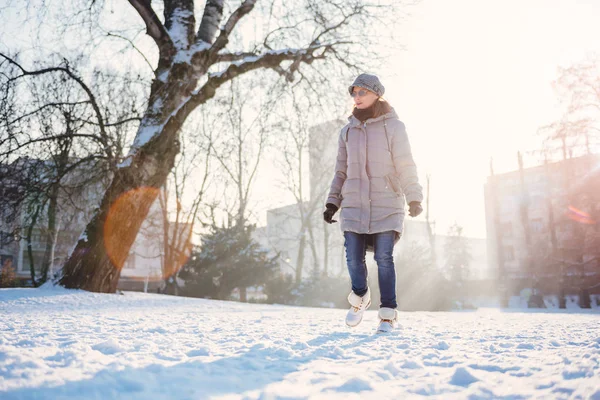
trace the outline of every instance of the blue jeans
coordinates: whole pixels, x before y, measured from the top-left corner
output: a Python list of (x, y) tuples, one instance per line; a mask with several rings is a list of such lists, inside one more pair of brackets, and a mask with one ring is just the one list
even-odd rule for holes
[(352, 284), (352, 291), (357, 295), (362, 297), (367, 291), (367, 284), (368, 273), (365, 259), (367, 243), (367, 239), (370, 235), (374, 244), (375, 261), (377, 261), (379, 285), (381, 296), (381, 302), (380, 307), (397, 308), (396, 295), (396, 277), (393, 256), (393, 250), (395, 242), (396, 232), (390, 231), (372, 234), (362, 234), (346, 231), (344, 233), (347, 264)]

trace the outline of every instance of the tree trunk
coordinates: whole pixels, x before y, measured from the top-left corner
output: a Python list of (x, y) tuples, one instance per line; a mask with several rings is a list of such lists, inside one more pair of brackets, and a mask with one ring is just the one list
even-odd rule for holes
[(175, 158), (179, 151), (177, 136), (180, 124), (172, 118), (160, 134), (138, 151), (130, 166), (118, 169), (99, 207), (63, 268), (63, 275), (59, 283), (68, 288), (77, 288), (95, 292), (115, 293), (121, 270), (141, 226), (158, 194), (174, 164)]
[(306, 241), (304, 229), (301, 234), (298, 249), (295, 274), (295, 280), (296, 284), (300, 284), (302, 280), (302, 274), (304, 259), (304, 252)]
[(48, 223), (46, 235), (45, 248), (44, 254), (41, 266), (40, 281), (38, 282), (43, 283), (47, 280), (49, 267), (52, 261), (55, 237), (57, 208), (58, 206), (58, 182), (52, 186), (49, 202), (48, 213)]
[[(225, 48), (239, 20), (252, 11), (257, 0), (245, 0), (229, 17), (211, 47), (199, 46), (198, 40), (210, 43), (221, 23), (223, 1), (211, 0), (206, 5), (198, 36), (194, 38), (195, 21), (193, 0), (181, 0), (164, 2), (165, 25), (163, 25), (153, 9), (150, 1), (128, 0), (146, 24), (146, 32), (155, 42), (159, 51), (158, 65), (152, 82), (147, 109), (128, 156), (114, 172), (112, 180), (98, 208), (63, 268), (63, 275), (59, 282), (62, 286), (100, 292), (115, 292), (120, 272), (141, 225), (173, 166), (180, 147), (177, 135), (182, 125), (193, 110), (213, 97), (220, 86), (243, 74), (260, 69), (283, 71), (281, 64), (287, 61), (294, 63), (285, 74), (291, 79), (299, 64), (326, 58), (326, 53), (332, 51), (337, 43), (320, 45), (316, 39), (307, 48), (299, 50), (287, 48), (280, 51), (268, 51), (253, 57), (230, 53)], [(230, 63), (223, 71), (207, 76), (209, 68), (222, 62)], [(199, 80), (208, 77), (207, 81), (198, 89)], [(104, 131), (104, 121), (98, 117), (100, 129)], [(98, 106), (94, 103), (97, 115), (102, 114)]]
[(435, 242), (435, 235), (433, 234), (433, 230), (432, 226), (433, 224), (430, 220), (430, 198), (431, 194), (430, 189), (430, 175), (428, 174), (426, 178), (427, 184), (427, 189), (426, 212), (426, 223), (429, 240), (430, 245), (431, 259), (432, 264), (434, 267), (437, 266), (437, 258)]
[(163, 253), (161, 259), (161, 264), (162, 278), (165, 283), (165, 292), (169, 294), (169, 280), (170, 276), (168, 269), (171, 264), (170, 237), (170, 223), (168, 217), (167, 203), (168, 199), (168, 193), (165, 186), (163, 187), (160, 194), (161, 198), (161, 210), (163, 233)]
[[(520, 218), (524, 233), (526, 248), (526, 257), (525, 259), (526, 269), (529, 275), (530, 286), (532, 290), (532, 296), (538, 296), (537, 280), (538, 280), (532, 252), (532, 244), (529, 217), (529, 192), (525, 181), (523, 161), (521, 153), (518, 151), (518, 159), (520, 183), (521, 188), (522, 202), (520, 206)], [(530, 298), (528, 305), (529, 308), (535, 307), (539, 307), (539, 301), (534, 301)]]
[(58, 237), (59, 230), (60, 228), (59, 226), (55, 226), (54, 232), (54, 236), (52, 242), (50, 257), (49, 271), (51, 280), (54, 280), (55, 276), (54, 265), (55, 256), (56, 248)]
[(328, 276), (329, 253), (329, 233), (327, 229), (327, 224), (324, 220), (322, 223), (323, 229), (323, 245), (324, 257), (323, 272), (324, 276)]
[(207, 0), (198, 34), (199, 39), (207, 43), (212, 43), (216, 33), (219, 28), (219, 22), (223, 14), (223, 0)]
[(38, 286), (38, 282), (36, 282), (35, 275), (35, 266), (31, 241), (33, 230), (38, 218), (40, 210), (43, 208), (43, 205), (38, 205), (32, 217), (32, 221), (28, 228), (27, 233), (26, 239), (27, 245), (27, 249), (30, 266), (30, 273), (32, 284), (34, 287)]
[[(551, 257), (555, 259), (559, 256), (557, 236), (556, 235), (556, 226), (555, 222), (552, 198), (553, 198), (552, 192), (549, 188), (547, 198), (548, 222), (548, 227), (550, 235), (551, 249)], [(554, 268), (553, 271), (559, 273), (559, 287), (558, 296), (560, 309), (566, 309), (566, 300), (564, 294), (564, 278), (563, 274), (562, 261), (559, 261), (560, 264), (557, 272)], [(547, 179), (549, 183), (551, 179), (549, 171), (548, 161), (546, 158), (544, 162), (546, 180)]]
[[(309, 247), (310, 245), (312, 255), (313, 257), (313, 267), (317, 272), (317, 276), (320, 269), (320, 264), (318, 258), (318, 252), (317, 252), (315, 240), (314, 233), (312, 226), (312, 224), (309, 219), (308, 223), (307, 221), (308, 226), (308, 230), (310, 238)], [(326, 276), (322, 270), (321, 272), (322, 276)]]
[(240, 302), (247, 302), (247, 288), (245, 287), (241, 287), (239, 288), (240, 298)]
[[(198, 81), (190, 64), (184, 63), (175, 63), (169, 70), (169, 79), (165, 82), (156, 78), (152, 83), (149, 103), (129, 153), (124, 162), (117, 168), (98, 208), (63, 268), (63, 275), (59, 282), (65, 288), (74, 288), (103, 293), (115, 293), (121, 270), (142, 224), (165, 183), (180, 150), (178, 136), (181, 126), (197, 104), (192, 105), (184, 101), (191, 93)], [(213, 92), (202, 99), (212, 98)]]
[(490, 190), (492, 201), (493, 218), (495, 230), (495, 237), (496, 253), (498, 269), (498, 288), (500, 300), (500, 306), (506, 308), (509, 304), (509, 298), (510, 294), (509, 291), (507, 274), (504, 263), (503, 244), (501, 228), (499, 216), (499, 210), (497, 180), (494, 173), (492, 162), (490, 160)]

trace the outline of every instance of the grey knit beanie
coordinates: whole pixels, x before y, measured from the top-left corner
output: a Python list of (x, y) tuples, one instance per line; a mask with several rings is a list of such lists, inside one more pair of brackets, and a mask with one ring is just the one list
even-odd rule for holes
[(378, 77), (374, 75), (363, 73), (358, 76), (353, 83), (349, 88), (349, 92), (351, 95), (355, 86), (367, 89), (375, 93), (380, 97), (384, 95), (385, 89), (381, 83)]

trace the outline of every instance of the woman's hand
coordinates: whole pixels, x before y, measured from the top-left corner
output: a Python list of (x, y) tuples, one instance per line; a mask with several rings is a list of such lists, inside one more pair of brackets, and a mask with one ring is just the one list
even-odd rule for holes
[(323, 214), (325, 222), (326, 222), (330, 224), (337, 222), (337, 221), (332, 219), (334, 215), (337, 211), (338, 207), (333, 204), (329, 203), (326, 204), (326, 209)]
[(422, 213), (423, 209), (420, 202), (415, 201), (411, 201), (409, 205), (409, 214), (411, 217), (415, 217)]

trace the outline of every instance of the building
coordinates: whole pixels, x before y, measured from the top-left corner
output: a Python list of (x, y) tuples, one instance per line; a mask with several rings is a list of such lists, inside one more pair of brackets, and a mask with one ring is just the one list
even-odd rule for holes
[[(100, 182), (84, 185), (72, 185), (79, 188), (68, 193), (59, 192), (56, 218), (56, 234), (52, 239), (48, 234), (48, 208), (40, 207), (40, 211), (35, 215), (35, 223), (31, 225), (32, 215), (36, 212), (35, 203), (29, 196), (28, 189), (21, 187), (14, 177), (26, 167), (33, 171), (36, 179), (44, 179), (43, 174), (38, 171), (48, 170), (49, 162), (33, 159), (19, 159), (13, 163), (0, 165), (0, 256), (0, 268), (11, 265), (22, 284), (31, 284), (31, 264), (33, 263), (36, 278), (40, 276), (43, 257), (50, 258), (49, 276), (53, 276), (66, 260), (91, 217), (94, 208), (103, 194), (103, 188)], [(132, 247), (128, 258), (122, 268), (118, 289), (125, 290), (156, 291), (164, 282), (163, 271), (173, 269), (164, 267), (164, 244), (163, 216), (158, 200), (153, 206)], [(170, 238), (174, 235), (176, 230), (180, 233), (181, 249), (189, 256), (190, 247), (185, 245), (190, 241), (190, 224), (179, 224), (177, 230), (174, 223), (170, 223)], [(67, 176), (65, 180), (73, 184), (78, 176)]]
[[(468, 279), (477, 281), (495, 279), (496, 277), (496, 271), (490, 268), (487, 259), (487, 240), (483, 238), (463, 237), (466, 243), (471, 258), (468, 269)], [(403, 236), (396, 247), (399, 253), (408, 249), (411, 243), (416, 243), (421, 246), (430, 248), (431, 244), (427, 225), (427, 221), (406, 217), (404, 223), (404, 229)], [(447, 271), (446, 258), (446, 243), (449, 237), (444, 235), (433, 232), (433, 241), (435, 249), (435, 264), (437, 269), (442, 272)]]
[[(192, 224), (184, 222), (178, 223), (170, 220), (168, 229), (169, 233), (168, 239), (170, 244), (170, 249), (166, 250), (164, 245), (165, 241), (163, 223), (162, 209), (157, 200), (151, 208), (147, 218), (144, 222), (132, 247), (128, 258), (123, 266), (118, 286), (118, 290), (125, 290), (151, 292), (159, 291), (164, 292), (165, 288), (164, 282), (169, 278), (177, 279), (177, 274), (179, 270), (191, 254), (191, 244)], [(164, 257), (167, 250), (171, 253), (172, 257)], [(182, 286), (182, 281), (178, 279), (178, 285)]]
[[(267, 211), (267, 224), (259, 240), (263, 247), (267, 248), (280, 255), (279, 260), (282, 272), (294, 275), (296, 271), (296, 267), (299, 263), (299, 257), (303, 257), (303, 278), (312, 274), (331, 274), (336, 275), (346, 268), (343, 261), (343, 240), (337, 224), (330, 225), (325, 223), (322, 218), (323, 206), (319, 203), (318, 210), (314, 209), (311, 216), (303, 231), (300, 215), (300, 205), (292, 204)], [(301, 206), (308, 208), (310, 203), (306, 202)], [(300, 247), (304, 247), (304, 252), (300, 252)]]
[[(92, 209), (101, 193), (101, 182), (87, 182), (88, 168), (93, 168), (86, 163), (80, 163), (80, 169), (67, 174), (61, 178), (60, 186), (49, 183), (56, 173), (56, 167), (51, 161), (22, 157), (9, 164), (0, 164), (0, 230), (2, 238), (0, 242), (0, 256), (4, 263), (9, 262), (14, 269), (18, 278), (25, 280), (30, 279), (32, 263), (37, 276), (45, 259), (48, 263), (48, 272), (51, 277), (64, 261), (76, 242), (91, 214)], [(48, 228), (51, 214), (54, 220), (54, 236)]]
[(508, 296), (515, 295), (525, 288), (539, 290), (542, 294), (577, 293), (582, 286), (581, 279), (596, 282), (599, 268), (598, 252), (599, 246), (597, 225), (598, 199), (600, 195), (600, 156), (589, 155), (490, 176), (484, 186), (488, 262), (491, 268), (497, 271), (498, 277)]

